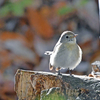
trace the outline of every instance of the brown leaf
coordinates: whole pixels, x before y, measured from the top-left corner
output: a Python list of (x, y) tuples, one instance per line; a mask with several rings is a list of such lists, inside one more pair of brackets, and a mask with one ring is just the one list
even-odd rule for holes
[(0, 36), (0, 40), (7, 41), (5, 40), (12, 39), (17, 39), (22, 41), (22, 40), (26, 42), (27, 42), (26, 38), (22, 35), (18, 33), (5, 31), (1, 33)]
[(53, 30), (51, 26), (45, 18), (36, 10), (29, 8), (27, 11), (27, 17), (29, 21), (29, 25), (30, 24), (32, 28), (34, 28), (37, 33), (38, 34), (44, 38), (51, 38), (53, 35)]

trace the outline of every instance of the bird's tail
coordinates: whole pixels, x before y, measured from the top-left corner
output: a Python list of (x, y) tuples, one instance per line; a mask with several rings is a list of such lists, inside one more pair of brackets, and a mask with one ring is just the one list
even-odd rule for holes
[(47, 51), (43, 54), (47, 55), (51, 55), (52, 53), (52, 51)]

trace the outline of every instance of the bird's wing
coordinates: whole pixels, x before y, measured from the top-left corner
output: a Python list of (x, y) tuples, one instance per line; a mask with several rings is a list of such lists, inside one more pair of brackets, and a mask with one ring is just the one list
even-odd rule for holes
[(43, 54), (48, 55), (52, 55), (53, 52), (54, 54), (55, 50), (63, 43), (61, 43), (58, 41), (55, 46), (53, 51), (47, 51)]
[(59, 48), (59, 46), (63, 43), (61, 43), (58, 41), (54, 48), (53, 52), (57, 51), (55, 50)]
[(51, 55), (52, 53), (52, 51), (47, 51), (43, 54), (47, 55)]
[(53, 66), (49, 63), (49, 69), (52, 70), (53, 70)]

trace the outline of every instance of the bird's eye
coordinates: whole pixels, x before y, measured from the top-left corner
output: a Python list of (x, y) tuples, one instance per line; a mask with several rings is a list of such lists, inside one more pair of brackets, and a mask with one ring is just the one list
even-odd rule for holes
[(67, 35), (66, 38), (69, 38)]

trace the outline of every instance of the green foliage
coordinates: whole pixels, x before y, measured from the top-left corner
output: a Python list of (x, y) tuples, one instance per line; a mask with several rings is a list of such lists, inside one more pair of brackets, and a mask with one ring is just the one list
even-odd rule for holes
[(75, 7), (70, 5), (71, 6), (68, 5), (57, 10), (59, 11), (57, 12), (59, 16), (60, 15), (64, 15), (71, 12), (75, 10), (75, 8), (78, 8), (85, 5), (88, 1), (89, 0), (79, 0), (79, 1)]
[(52, 94), (43, 98), (42, 100), (66, 100), (65, 97), (59, 94), (60, 95), (53, 93), (55, 94)]
[(64, 6), (66, 7), (63, 7), (58, 10), (58, 14), (61, 15), (63, 15), (73, 11), (74, 9), (73, 8), (69, 6)]
[(25, 8), (32, 3), (33, 0), (21, 0), (13, 3), (11, 2), (6, 2), (6, 4), (0, 8), (0, 17), (4, 17), (10, 13), (15, 16), (22, 16), (24, 13)]
[(47, 95), (47, 94), (48, 93), (44, 92), (43, 91), (42, 98), (41, 100), (66, 100), (67, 99), (67, 95), (66, 97), (65, 95), (58, 92), (54, 89), (55, 90), (50, 91), (52, 92)]
[(82, 6), (86, 4), (88, 1), (89, 0), (81, 0), (80, 5), (82, 5)]

